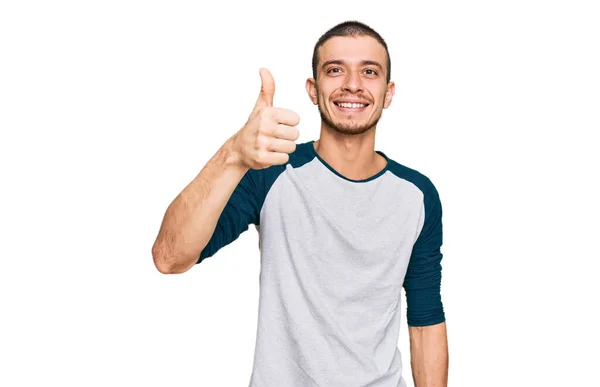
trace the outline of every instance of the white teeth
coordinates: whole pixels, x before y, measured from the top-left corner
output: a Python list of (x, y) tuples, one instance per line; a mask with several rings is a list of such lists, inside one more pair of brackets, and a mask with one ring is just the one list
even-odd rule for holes
[(365, 104), (359, 103), (339, 103), (337, 104), (341, 107), (348, 108), (361, 108), (366, 106)]

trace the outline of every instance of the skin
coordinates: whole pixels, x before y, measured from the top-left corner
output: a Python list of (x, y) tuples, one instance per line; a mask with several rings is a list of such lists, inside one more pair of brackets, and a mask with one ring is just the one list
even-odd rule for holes
[[(310, 77), (306, 82), (306, 89), (313, 104), (317, 105), (322, 118), (320, 138), (315, 143), (315, 148), (321, 157), (340, 173), (350, 179), (357, 180), (368, 178), (383, 169), (386, 163), (385, 159), (374, 151), (376, 126), (384, 109), (390, 106), (395, 90), (394, 82), (386, 83), (386, 52), (384, 47), (372, 37), (364, 36), (356, 37), (335, 37), (328, 40), (319, 48), (319, 61), (316, 80)], [(360, 100), (369, 104), (363, 111), (345, 111), (334, 103), (340, 100)], [(378, 66), (363, 61), (376, 62)]]
[[(313, 104), (317, 105), (322, 119), (320, 137), (314, 144), (315, 150), (329, 165), (345, 177), (354, 180), (366, 179), (376, 174), (385, 167), (386, 159), (375, 152), (375, 139), (376, 127), (384, 109), (389, 107), (395, 92), (394, 82), (386, 82), (386, 49), (374, 38), (367, 36), (348, 36), (346, 37), (334, 37), (326, 41), (319, 49), (319, 61), (316, 79), (310, 77), (306, 82), (306, 90)], [(420, 327), (409, 327), (412, 372), (416, 387), (447, 387), (448, 371), (448, 351), (446, 322), (436, 325)], [(368, 104), (364, 109), (356, 110), (339, 108), (335, 103), (341, 100), (359, 100)]]
[[(286, 163), (299, 135), (296, 127), (300, 118), (294, 112), (273, 107), (274, 81), (269, 71), (261, 69), (262, 87), (255, 108), (243, 128), (225, 143), (188, 186), (176, 197), (167, 210), (152, 250), (155, 265), (160, 272), (166, 274), (183, 273), (194, 266), (200, 253), (209, 241), (222, 211), (236, 186), (250, 168), (258, 169)], [(373, 37), (352, 37), (336, 37), (328, 40), (319, 50), (320, 62), (316, 80), (311, 78), (306, 81), (306, 88), (312, 102), (318, 106), (322, 119), (320, 140), (314, 142), (315, 150), (330, 166), (349, 179), (360, 180), (374, 175), (385, 167), (385, 159), (374, 151), (375, 131), (383, 109), (390, 106), (395, 90), (394, 82), (386, 82), (386, 51)], [(434, 326), (422, 327), (409, 327), (411, 350), (411, 364), (416, 387), (447, 386), (448, 355), (447, 351), (446, 324), (442, 323)], [(344, 110), (334, 104), (341, 99), (360, 99), (369, 105), (360, 111)]]
[(412, 375), (416, 387), (447, 387), (448, 383), (448, 348), (446, 322), (430, 326), (418, 327), (409, 327)]
[(262, 169), (274, 165), (285, 164), (289, 159), (289, 153), (294, 152), (299, 133), (295, 126), (299, 123), (299, 116), (291, 110), (273, 107), (275, 84), (271, 73), (266, 69), (260, 69), (261, 90), (253, 110), (244, 126), (223, 145), (198, 174), (169, 205), (152, 249), (153, 259), (156, 267), (162, 274), (176, 274), (183, 273), (194, 267), (202, 251), (206, 246), (214, 232), (219, 218), (234, 190), (249, 169)]

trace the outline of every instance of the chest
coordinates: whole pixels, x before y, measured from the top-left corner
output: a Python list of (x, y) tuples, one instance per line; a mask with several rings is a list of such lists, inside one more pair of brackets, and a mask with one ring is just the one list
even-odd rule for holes
[(284, 181), (273, 187), (266, 199), (261, 212), (260, 238), (263, 251), (289, 256), (296, 260), (301, 260), (308, 270), (330, 274), (334, 277), (362, 277), (382, 279), (386, 276), (393, 275), (392, 282), (403, 278), (413, 245), (421, 228), (423, 215), (422, 198), (415, 190), (384, 184), (358, 187), (363, 189), (344, 189), (313, 186), (309, 183), (289, 181)]

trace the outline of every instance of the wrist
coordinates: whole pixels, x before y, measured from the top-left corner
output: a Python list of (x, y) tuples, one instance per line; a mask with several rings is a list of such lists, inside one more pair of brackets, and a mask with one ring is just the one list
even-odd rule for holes
[(224, 161), (225, 167), (229, 167), (237, 169), (245, 173), (250, 169), (242, 160), (241, 153), (237, 144), (237, 134), (227, 140), (222, 149), (224, 154)]

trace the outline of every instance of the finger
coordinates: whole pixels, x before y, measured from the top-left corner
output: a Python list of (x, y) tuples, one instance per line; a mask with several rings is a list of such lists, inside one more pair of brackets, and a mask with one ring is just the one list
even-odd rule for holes
[(296, 144), (294, 141), (281, 139), (277, 138), (272, 138), (269, 145), (268, 150), (273, 151), (271, 152), (285, 153), (289, 154), (294, 152), (296, 148)]
[(255, 105), (255, 109), (263, 107), (273, 106), (273, 101), (275, 89), (275, 85), (274, 80), (269, 70), (265, 68), (260, 68), (261, 86), (261, 90), (258, 97), (257, 101)]
[(285, 140), (296, 141), (299, 137), (299, 130), (295, 127), (282, 124), (278, 124), (273, 133), (273, 137)]
[(277, 108), (274, 114), (274, 118), (277, 123), (283, 124), (291, 126), (295, 126), (299, 124), (300, 118), (298, 114), (291, 110), (282, 108)]
[(261, 163), (267, 165), (279, 165), (287, 163), (289, 160), (289, 155), (288, 153), (278, 152), (266, 152), (262, 158), (261, 159)]

